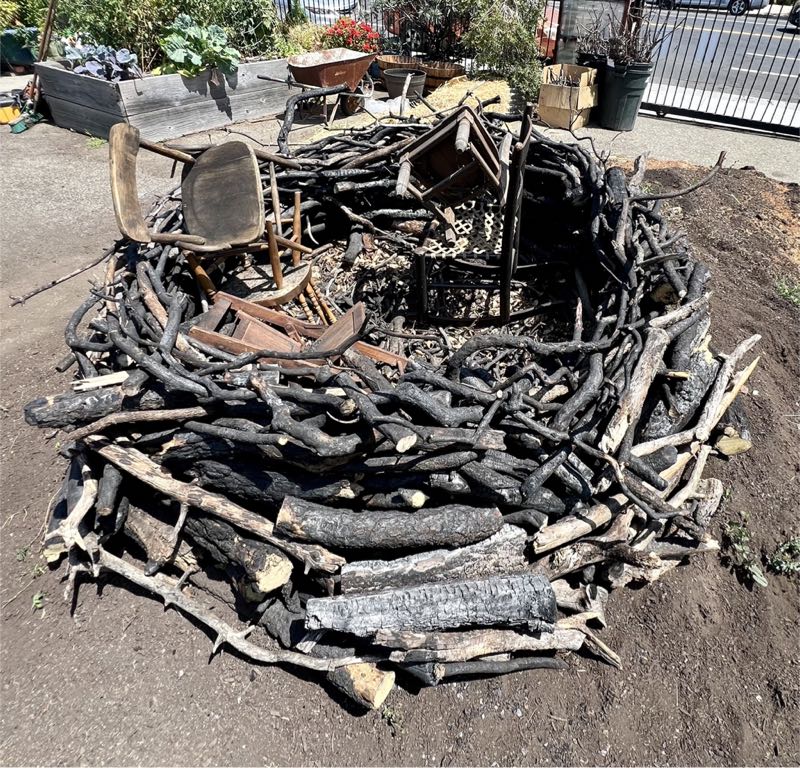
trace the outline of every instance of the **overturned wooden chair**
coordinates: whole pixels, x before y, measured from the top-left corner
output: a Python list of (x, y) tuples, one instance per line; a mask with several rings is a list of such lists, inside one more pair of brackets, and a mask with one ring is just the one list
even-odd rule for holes
[[(115, 215), (121, 233), (135, 242), (153, 242), (174, 244), (183, 250), (188, 264), (203, 291), (211, 298), (217, 290), (208, 273), (210, 260), (216, 267), (233, 255), (268, 251), (275, 287), (252, 299), (266, 305), (276, 305), (292, 300), (306, 287), (311, 275), (311, 266), (296, 264), (291, 280), (285, 280), (280, 261), (279, 247), (292, 248), (293, 253), (310, 252), (309, 248), (273, 233), (270, 225), (265, 222), (264, 200), (258, 163), (252, 148), (239, 140), (209, 147), (196, 158), (187, 153), (141, 139), (138, 129), (126, 123), (118, 123), (111, 127), (109, 136), (111, 187)], [(136, 164), (140, 147), (183, 164), (182, 209), (186, 232), (159, 233), (149, 230), (140, 206), (136, 178)], [(268, 230), (268, 240), (264, 242), (265, 225)]]
[[(459, 318), (438, 315), (433, 318), (429, 311), (429, 293), (434, 290), (440, 295), (449, 290), (482, 290), (492, 293), (499, 292), (499, 316), (486, 316), (483, 321), (503, 324), (531, 313), (511, 313), (511, 293), (513, 279), (519, 267), (520, 220), (525, 166), (533, 132), (532, 105), (528, 104), (523, 114), (519, 137), (503, 144), (508, 153), (507, 160), (501, 147), (501, 167), (498, 173), (498, 185), (496, 189), (502, 214), (502, 230), (499, 253), (496, 259), (481, 259), (469, 258), (470, 254), (451, 256), (430, 253), (424, 246), (415, 253), (416, 282), (418, 310), (421, 317), (454, 323), (465, 322), (472, 323), (476, 318)], [(430, 271), (431, 263), (440, 260), (444, 277), (431, 279)]]

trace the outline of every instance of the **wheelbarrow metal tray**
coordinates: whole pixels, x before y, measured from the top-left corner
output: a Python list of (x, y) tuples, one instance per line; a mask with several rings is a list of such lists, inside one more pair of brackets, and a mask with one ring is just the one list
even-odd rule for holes
[(301, 85), (322, 88), (346, 84), (352, 92), (356, 89), (375, 58), (376, 54), (360, 52), (345, 48), (335, 48), (288, 57), (288, 66), (294, 80)]

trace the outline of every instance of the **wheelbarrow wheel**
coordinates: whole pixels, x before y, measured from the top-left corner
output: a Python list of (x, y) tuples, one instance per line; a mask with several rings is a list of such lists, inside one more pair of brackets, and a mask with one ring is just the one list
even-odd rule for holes
[(369, 74), (365, 74), (353, 94), (342, 94), (340, 97), (340, 107), (346, 116), (352, 116), (363, 110), (364, 97), (371, 98), (374, 92), (374, 82), (372, 78)]

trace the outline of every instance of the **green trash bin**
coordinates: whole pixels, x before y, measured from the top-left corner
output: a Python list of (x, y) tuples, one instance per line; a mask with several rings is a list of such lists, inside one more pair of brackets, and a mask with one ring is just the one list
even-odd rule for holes
[(629, 131), (633, 129), (649, 78), (653, 68), (652, 63), (631, 64), (626, 66), (616, 65), (609, 62), (602, 72), (602, 84), (598, 118), (601, 126), (608, 129), (622, 131)]

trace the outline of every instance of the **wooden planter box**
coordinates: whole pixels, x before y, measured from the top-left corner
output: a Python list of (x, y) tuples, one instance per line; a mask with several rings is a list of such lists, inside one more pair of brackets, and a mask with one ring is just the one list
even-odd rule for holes
[(287, 73), (286, 59), (240, 64), (235, 74), (228, 76), (218, 73), (219, 85), (212, 84), (210, 71), (193, 78), (185, 78), (177, 74), (154, 76), (119, 82), (110, 82), (88, 76), (75, 74), (57, 64), (46, 62), (35, 65), (44, 95), (56, 125), (104, 138), (114, 123), (127, 122), (140, 129), (142, 136), (152, 141), (171, 139), (193, 132), (220, 127), (234, 122), (253, 119), (282, 112), (289, 94), (286, 85), (258, 79), (257, 74), (285, 78)]
[[(588, 121), (591, 108), (597, 105), (597, 70), (591, 68), (564, 64), (543, 67), (542, 80), (539, 96), (538, 111), (539, 119), (550, 127), (566, 129), (584, 127)], [(572, 86), (556, 84), (563, 76), (578, 84)]]

